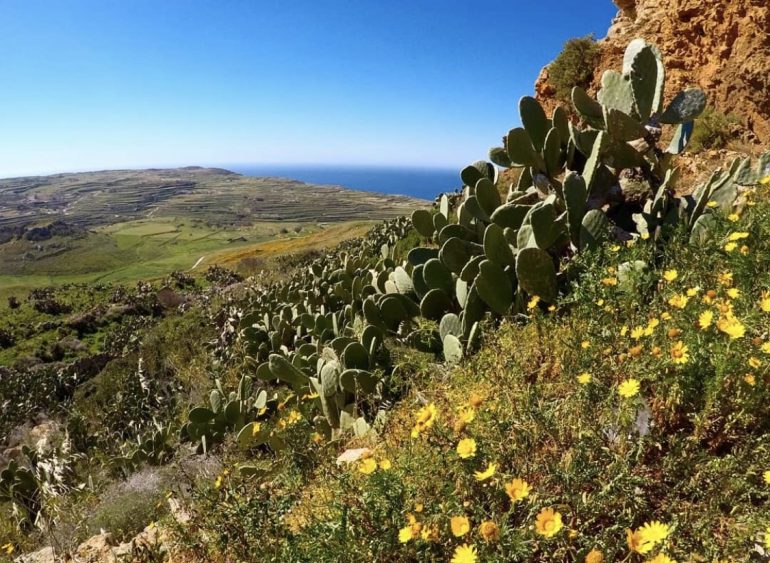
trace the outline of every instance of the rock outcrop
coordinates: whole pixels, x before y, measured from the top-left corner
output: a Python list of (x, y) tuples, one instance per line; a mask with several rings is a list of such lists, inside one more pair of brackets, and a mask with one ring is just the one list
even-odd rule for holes
[[(598, 90), (602, 72), (607, 69), (618, 68), (627, 44), (636, 37), (641, 37), (658, 46), (664, 54), (667, 73), (667, 93), (669, 98), (687, 86), (700, 86), (707, 94), (710, 105), (725, 113), (734, 113), (742, 121), (746, 135), (745, 140), (770, 145), (770, 4), (765, 0), (614, 0), (620, 10), (604, 39), (600, 40), (601, 54), (594, 78), (593, 95)], [(553, 89), (548, 83), (548, 71), (546, 66), (536, 84), (537, 96), (548, 109), (554, 107)]]

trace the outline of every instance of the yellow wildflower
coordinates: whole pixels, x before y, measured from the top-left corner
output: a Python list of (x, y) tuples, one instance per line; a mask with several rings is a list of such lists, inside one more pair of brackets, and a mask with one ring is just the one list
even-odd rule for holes
[(692, 287), (687, 289), (686, 294), (689, 297), (694, 297), (700, 291), (700, 287)]
[(585, 558), (584, 563), (604, 563), (604, 558), (603, 553), (594, 547), (590, 552), (587, 553)]
[(661, 315), (661, 319), (665, 321), (669, 320), (672, 318), (671, 314), (667, 312), (663, 312)]
[(756, 382), (756, 377), (752, 374), (750, 373), (745, 375), (743, 379), (745, 383), (751, 386), (755, 386)]
[(635, 340), (637, 340), (643, 336), (644, 334), (645, 328), (641, 326), (637, 326), (632, 329), (631, 334), (631, 338)]
[(770, 354), (770, 342), (766, 342), (762, 344), (760, 348), (762, 352), (766, 354)]
[(626, 531), (627, 537), (627, 544), (630, 550), (637, 553), (642, 554), (648, 553), (655, 545), (643, 539), (640, 529), (635, 532), (628, 528)]
[(700, 314), (698, 321), (698, 324), (701, 329), (704, 330), (710, 326), (711, 326), (713, 319), (713, 311), (707, 310)]
[(766, 470), (763, 474), (763, 479), (765, 483), (766, 484), (770, 484), (770, 470)]
[(468, 459), (474, 457), (476, 453), (476, 441), (472, 438), (466, 438), (459, 441), (457, 445), (456, 450), (460, 458), (464, 459)]
[(660, 551), (654, 558), (648, 560), (648, 563), (677, 563), (676, 561)]
[(413, 539), (413, 530), (411, 525), (407, 525), (399, 530), (398, 538), (400, 543), (406, 543)]
[(724, 250), (729, 253), (733, 251), (737, 248), (737, 243), (733, 242), (729, 242), (724, 245)]
[(4, 550), (8, 556), (13, 554), (15, 550), (14, 545), (9, 542), (0, 547), (0, 549)]
[(712, 200), (711, 200), (707, 202), (706, 206), (710, 208), (714, 208), (718, 206), (718, 204), (716, 201)]
[(732, 213), (727, 216), (727, 219), (732, 222), (737, 222), (740, 218), (740, 216), (736, 213)]
[(455, 549), (453, 556), (450, 563), (476, 563), (477, 559), (477, 552), (475, 546), (464, 544)]
[(606, 286), (615, 286), (619, 283), (616, 277), (606, 277), (601, 280), (601, 283)]
[(745, 334), (745, 326), (731, 313), (727, 313), (717, 321), (717, 328), (721, 331), (728, 335), (732, 339), (742, 338)]
[(718, 284), (728, 287), (732, 285), (733, 281), (733, 273), (729, 271), (721, 272), (717, 278)]
[(518, 478), (514, 478), (511, 482), (506, 484), (505, 487), (506, 493), (513, 502), (519, 502), (528, 496), (530, 492), (530, 486), (525, 480)]
[(740, 290), (736, 288), (731, 288), (727, 290), (727, 294), (731, 299), (735, 299), (739, 297), (740, 295)]
[(429, 541), (433, 542), (438, 541), (439, 537), (439, 531), (438, 526), (434, 525), (425, 525), (420, 533), (420, 537), (425, 541)]
[(468, 424), (474, 420), (476, 411), (472, 406), (468, 405), (469, 406), (463, 406), (458, 409), (458, 415), (460, 419), (463, 423)]
[(689, 299), (684, 295), (680, 294), (676, 294), (668, 300), (668, 304), (672, 306), (680, 309), (684, 309), (687, 304)]
[(552, 508), (544, 508), (536, 516), (535, 528), (537, 533), (548, 538), (552, 537), (558, 533), (563, 527), (562, 518), (561, 514)]
[(414, 438), (418, 437), (420, 433), (429, 428), (434, 424), (438, 416), (437, 410), (434, 403), (431, 403), (418, 410), (416, 417), (416, 422), (410, 435)]
[(379, 468), (384, 471), (390, 470), (392, 466), (392, 464), (390, 460), (386, 458), (383, 458), (379, 463)]
[(496, 470), (496, 463), (489, 463), (487, 467), (484, 471), (476, 471), (474, 474), (476, 481), (484, 481), (490, 478), (495, 474)]
[(752, 368), (758, 368), (760, 367), (762, 363), (760, 359), (755, 357), (750, 357), (747, 363)]
[(644, 542), (649, 542), (653, 544), (656, 544), (665, 540), (670, 535), (670, 527), (662, 522), (655, 520), (646, 523), (638, 530)]
[(763, 291), (759, 302), (759, 306), (762, 312), (770, 313), (770, 291)]
[(540, 296), (534, 295), (529, 301), (527, 305), (527, 309), (530, 310), (536, 308), (540, 300)]
[(619, 385), (618, 389), (618, 393), (624, 398), (630, 398), (638, 394), (640, 388), (640, 384), (638, 380), (631, 378), (624, 381)]
[(770, 184), (770, 174), (767, 175), (757, 182), (761, 185), (765, 185)]
[(368, 458), (361, 461), (358, 468), (359, 472), (363, 474), (367, 475), (371, 474), (377, 469), (378, 465), (375, 459), (371, 458)]
[(215, 489), (220, 489), (223, 483), (223, 477), (224, 476), (220, 475), (216, 478), (214, 485)]
[(582, 349), (586, 349), (590, 348), (590, 342), (588, 341), (582, 341), (581, 343), (581, 347)]
[(670, 352), (671, 356), (675, 364), (686, 364), (689, 360), (688, 348), (683, 342), (679, 341), (672, 346)]
[(466, 535), (470, 530), (470, 523), (467, 517), (463, 516), (453, 516), (450, 521), (450, 525), (452, 533), (455, 537), (460, 537)]
[(748, 238), (750, 233), (746, 232), (733, 232), (735, 233), (731, 233), (728, 237), (729, 242), (733, 242)]
[(668, 282), (672, 282), (677, 279), (678, 275), (678, 274), (677, 270), (673, 269), (664, 272), (663, 275), (664, 280)]
[(591, 374), (587, 372), (584, 372), (577, 376), (577, 381), (582, 385), (584, 385), (589, 384), (592, 378)]
[(479, 527), (479, 532), (482, 537), (485, 541), (490, 542), (499, 540), (500, 535), (500, 531), (498, 527), (495, 522), (489, 520), (483, 522)]

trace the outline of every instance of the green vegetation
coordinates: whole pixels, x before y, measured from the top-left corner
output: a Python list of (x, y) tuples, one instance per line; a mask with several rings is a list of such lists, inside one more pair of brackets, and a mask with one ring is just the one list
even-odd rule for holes
[[(606, 71), (596, 101), (578, 86), (572, 89), (572, 103), (585, 125), (576, 127), (561, 108), (548, 118), (537, 101), (525, 96), (519, 105), (522, 122), (489, 157), (496, 166), (522, 170), (505, 196), (498, 189), (498, 169), (482, 161), (462, 169), (463, 193), (441, 196), (434, 209), (387, 221), (329, 251), (284, 261), (280, 273), (248, 280), (234, 294), (224, 271), (206, 287), (180, 273), (167, 280), (192, 298), (183, 306), (155, 312), (155, 288), (140, 286), (130, 298), (151, 305), (141, 325), (122, 321), (100, 349), (116, 351), (99, 373), (57, 389), (68, 437), (40, 463), (22, 450), (21, 466), (61, 466), (54, 482), (46, 471), (32, 475), (37, 520), (53, 528), (66, 522), (111, 522), (125, 538), (140, 530), (160, 489), (138, 497), (133, 519), (107, 493), (117, 480), (160, 466), (175, 473), (167, 496), (186, 507), (189, 520), (181, 525), (161, 517), (177, 548), (192, 560), (331, 561), (451, 560), (455, 563), (538, 560), (643, 561), (742, 559), (770, 547), (770, 525), (765, 516), (770, 469), (763, 465), (769, 446), (765, 393), (769, 348), (765, 327), (770, 308), (770, 197), (770, 151), (758, 159), (742, 158), (677, 196), (675, 157), (683, 151), (706, 101), (700, 89), (684, 90), (665, 108), (663, 61), (657, 48), (635, 39), (625, 54), (622, 72)], [(10, 549), (32, 547), (29, 511), (17, 513), (17, 531), (7, 530)], [(39, 376), (21, 365), (0, 380), (10, 397), (21, 383)], [(142, 223), (122, 231), (125, 236), (168, 237), (167, 227)], [(55, 295), (39, 295), (33, 309), (49, 316), (65, 314)], [(658, 148), (664, 125), (674, 128), (671, 145)], [(23, 507), (22, 500), (7, 494), (11, 505)], [(102, 502), (94, 520), (94, 495)]]
[(725, 114), (712, 107), (708, 106), (698, 120), (694, 129), (690, 141), (689, 150), (694, 153), (698, 153), (707, 150), (721, 149), (726, 147), (731, 140), (735, 138), (735, 133), (740, 123), (738, 117), (732, 114)]
[(556, 98), (564, 103), (569, 103), (572, 90), (576, 85), (586, 90), (591, 85), (600, 53), (600, 49), (592, 35), (571, 39), (566, 42), (562, 50), (554, 61), (548, 66), (548, 82), (555, 88)]

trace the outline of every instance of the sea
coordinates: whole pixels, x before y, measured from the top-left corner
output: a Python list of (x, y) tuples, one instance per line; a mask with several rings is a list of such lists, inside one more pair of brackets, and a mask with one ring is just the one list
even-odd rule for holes
[(223, 168), (248, 176), (268, 176), (294, 179), (309, 183), (340, 186), (352, 189), (398, 195), (404, 195), (433, 201), (439, 193), (454, 191), (462, 185), (459, 175), (459, 170), (426, 168), (394, 167), (319, 166), (279, 165), (224, 165)]

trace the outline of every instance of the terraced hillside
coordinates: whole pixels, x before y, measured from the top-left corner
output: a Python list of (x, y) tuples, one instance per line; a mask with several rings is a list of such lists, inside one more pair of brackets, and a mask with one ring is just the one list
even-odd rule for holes
[(362, 219), (379, 220), (410, 212), (416, 202), (411, 198), (348, 190), (340, 187), (314, 185), (288, 179), (247, 177), (226, 170), (213, 168), (188, 167), (178, 169), (105, 171), (0, 180), (0, 231), (62, 220), (69, 224), (85, 228), (156, 216), (187, 217), (222, 227), (252, 225), (260, 221), (335, 222)]

